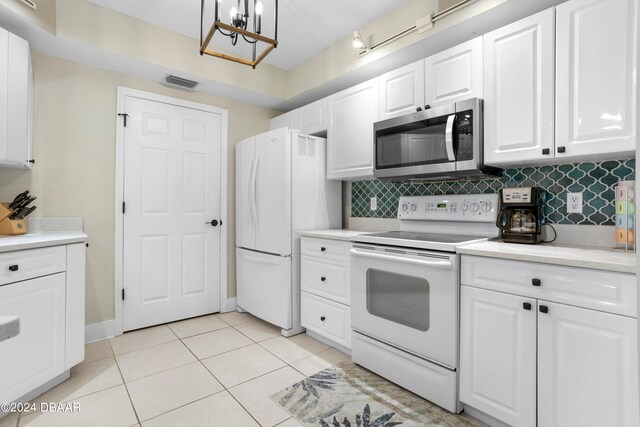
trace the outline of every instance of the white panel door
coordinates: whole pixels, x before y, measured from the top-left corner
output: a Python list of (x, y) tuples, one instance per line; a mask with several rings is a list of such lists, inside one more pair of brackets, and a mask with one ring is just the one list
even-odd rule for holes
[(297, 111), (300, 132), (303, 134), (312, 135), (319, 133), (326, 132), (327, 128), (327, 98), (322, 99), (299, 108)]
[(475, 97), (483, 98), (483, 86), (482, 66), (483, 62), (482, 51), (482, 37), (478, 37), (469, 41), (431, 56), (425, 59), (425, 103), (432, 107), (448, 104)]
[(12, 402), (59, 375), (65, 371), (65, 273), (56, 274), (0, 287), (0, 315), (17, 316), (20, 320), (20, 335), (0, 343), (0, 402)]
[(270, 120), (270, 129), (276, 129), (284, 127), (287, 127), (291, 129), (298, 129), (299, 127), (298, 119), (297, 110), (294, 110), (276, 117)]
[(290, 255), (292, 251), (291, 186), (291, 138), (289, 133), (283, 129), (278, 129), (256, 136), (256, 153), (254, 205), (256, 206), (256, 240), (255, 249), (262, 252), (285, 255)]
[(129, 330), (219, 311), (220, 307), (220, 225), (212, 226), (208, 221), (221, 221), (220, 204), (222, 117), (218, 114), (128, 96), (125, 102), (128, 120), (125, 132), (124, 200), (127, 204), (124, 219), (124, 286), (126, 293), (124, 304), (124, 329)]
[(330, 96), (328, 100), (329, 118), (327, 134), (327, 179), (347, 180), (373, 178), (373, 124), (379, 119), (379, 92), (378, 79), (376, 78)]
[(256, 218), (255, 201), (256, 180), (255, 178), (256, 156), (255, 147), (257, 138), (253, 137), (240, 142), (235, 146), (236, 154), (236, 246), (251, 249), (255, 249)]
[(551, 427), (570, 426), (607, 426), (630, 427), (640, 425), (638, 402), (638, 373), (637, 324), (635, 318), (616, 315), (558, 304), (539, 301), (538, 326), (538, 408), (539, 426)]
[(536, 426), (536, 300), (507, 294), (494, 292), (466, 286), (461, 286), (460, 374), (460, 400), (465, 403), (512, 426)]
[(484, 163), (499, 165), (553, 157), (554, 121), (554, 74), (555, 28), (554, 9), (550, 8), (544, 11), (484, 35)]
[(379, 77), (380, 97), (380, 109), (379, 120), (383, 120), (399, 116), (424, 109), (425, 104), (424, 83), (424, 61), (422, 60), (394, 70)]
[(636, 91), (637, 0), (571, 0), (557, 6), (556, 89), (556, 156), (577, 156), (635, 151)]

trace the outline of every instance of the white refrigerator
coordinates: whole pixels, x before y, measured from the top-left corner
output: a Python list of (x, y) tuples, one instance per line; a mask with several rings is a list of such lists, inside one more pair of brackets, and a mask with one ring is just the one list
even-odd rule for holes
[(341, 182), (326, 180), (326, 139), (305, 135), (287, 128), (280, 128), (244, 140), (236, 145), (236, 260), (237, 304), (239, 308), (281, 328), (284, 336), (296, 335), (304, 330), (300, 324), (300, 242), (299, 231), (314, 229), (341, 228)]

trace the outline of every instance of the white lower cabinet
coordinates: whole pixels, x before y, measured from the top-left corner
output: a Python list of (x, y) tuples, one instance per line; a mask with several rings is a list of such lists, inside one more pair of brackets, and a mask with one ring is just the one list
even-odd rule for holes
[[(607, 305), (598, 303), (624, 287), (626, 279), (635, 279), (635, 276), (576, 268), (562, 268), (554, 275), (554, 267), (522, 262), (486, 258), (492, 269), (483, 269), (483, 258), (463, 255), (461, 264), (460, 401), (511, 426), (613, 426), (628, 427), (640, 425), (638, 406), (637, 310), (635, 305), (636, 295), (628, 295), (635, 303), (623, 315), (605, 312)], [(564, 288), (577, 290), (583, 285), (582, 297), (588, 294), (593, 301), (567, 299), (560, 293), (554, 276), (562, 277)], [(605, 274), (610, 276), (608, 292), (598, 286), (589, 288), (587, 276), (590, 271), (598, 285)], [(510, 280), (504, 277), (513, 277), (513, 289), (506, 292), (485, 289)], [(529, 288), (524, 288), (518, 275), (505, 274), (516, 267), (522, 275), (529, 275)]]
[(302, 237), (301, 278), (301, 322), (303, 327), (347, 349), (351, 349), (351, 325), (349, 257), (350, 242), (309, 237)]
[(0, 316), (15, 316), (19, 318), (21, 332), (16, 336), (0, 343), (0, 402), (13, 402), (19, 399), (27, 400), (35, 396), (29, 394), (64, 373), (84, 359), (85, 303), (85, 243), (0, 253), (0, 269), (4, 270), (0, 287)]

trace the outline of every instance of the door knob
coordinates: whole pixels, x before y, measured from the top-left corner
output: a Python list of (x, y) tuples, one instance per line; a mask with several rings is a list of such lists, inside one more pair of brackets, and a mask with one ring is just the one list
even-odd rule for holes
[[(209, 224), (214, 227), (216, 227), (218, 225), (219, 221), (214, 219), (210, 221), (205, 223), (205, 224)], [(222, 221), (220, 221), (220, 226), (222, 223)]]

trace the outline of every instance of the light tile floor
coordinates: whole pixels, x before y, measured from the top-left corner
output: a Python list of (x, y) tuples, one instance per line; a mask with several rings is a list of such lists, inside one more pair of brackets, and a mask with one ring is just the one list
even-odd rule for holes
[(281, 336), (279, 329), (248, 314), (235, 312), (200, 317), (130, 332), (115, 338), (86, 345), (84, 362), (71, 370), (71, 378), (34, 400), (39, 408), (41, 402), (80, 402), (80, 413), (33, 413), (13, 414), (0, 421), (0, 427), (30, 426), (65, 427), (196, 426), (269, 426), (292, 427), (302, 425), (270, 400), (269, 396), (306, 377), (334, 364), (351, 360), (348, 356), (304, 334), (287, 339)]

